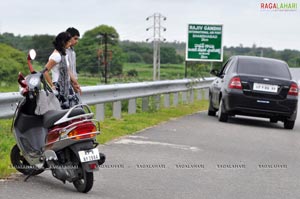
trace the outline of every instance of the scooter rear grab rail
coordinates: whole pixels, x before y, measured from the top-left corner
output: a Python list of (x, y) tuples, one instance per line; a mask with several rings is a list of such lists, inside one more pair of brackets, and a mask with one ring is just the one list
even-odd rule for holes
[[(79, 135), (77, 135), (70, 137), (67, 135), (71, 132), (76, 128), (78, 124), (81, 124), (87, 122), (93, 122), (95, 125), (97, 122), (98, 126), (98, 129), (100, 129), (100, 125), (98, 121), (94, 119), (84, 119), (70, 124), (64, 127), (60, 130), (60, 138), (57, 140), (49, 142), (46, 145), (46, 149), (49, 146), (67, 139), (71, 139), (78, 136)], [(100, 133), (100, 131), (93, 131), (95, 132), (84, 133), (86, 134), (81, 134), (81, 136), (92, 135), (99, 135)], [(67, 132), (66, 134), (64, 133)]]
[[(67, 113), (64, 116), (54, 123), (54, 125), (56, 125), (64, 123), (75, 119), (84, 118), (89, 119), (93, 117), (94, 115), (90, 109), (90, 107), (86, 104), (79, 104), (77, 105), (76, 105), (69, 109)], [(88, 111), (88, 113), (78, 115), (71, 117), (68, 116), (72, 113), (71, 112), (76, 108), (80, 108), (79, 107), (84, 109), (85, 107)]]

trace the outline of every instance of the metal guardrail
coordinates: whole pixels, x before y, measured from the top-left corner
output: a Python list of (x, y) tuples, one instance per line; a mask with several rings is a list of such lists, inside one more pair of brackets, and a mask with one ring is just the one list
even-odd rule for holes
[[(183, 101), (187, 101), (188, 92), (190, 92), (190, 101), (192, 101), (194, 90), (205, 89), (209, 87), (214, 78), (207, 78), (203, 79), (193, 79), (171, 80), (148, 82), (131, 83), (121, 84), (106, 85), (90, 86), (82, 87), (82, 93), (83, 91), (82, 99), (83, 103), (90, 105), (96, 105), (96, 118), (102, 120), (104, 119), (104, 104), (108, 102), (113, 102), (113, 116), (120, 119), (121, 113), (121, 100), (129, 100), (129, 104), (128, 113), (135, 113), (136, 107), (136, 98), (142, 98), (146, 99), (150, 96), (159, 96), (163, 94), (165, 95), (165, 106), (169, 106), (168, 100), (170, 101), (169, 95), (172, 93), (174, 94), (174, 100), (173, 104), (178, 103), (178, 93), (182, 92)], [(11, 92), (9, 93), (0, 93), (0, 118), (8, 118), (12, 117), (19, 101), (23, 98), (18, 92)], [(142, 100), (146, 105), (143, 105), (143, 107), (147, 107), (147, 100)], [(201, 95), (199, 91), (199, 95)]]

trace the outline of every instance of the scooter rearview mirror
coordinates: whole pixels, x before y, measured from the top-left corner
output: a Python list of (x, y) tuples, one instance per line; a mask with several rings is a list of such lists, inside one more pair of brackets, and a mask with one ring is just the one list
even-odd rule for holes
[(36, 51), (34, 49), (30, 49), (28, 55), (28, 60), (34, 60), (36, 56)]
[(30, 49), (28, 53), (27, 60), (27, 62), (29, 69), (31, 73), (35, 73), (35, 72), (31, 63), (31, 60), (34, 60), (36, 56), (36, 51), (34, 49)]

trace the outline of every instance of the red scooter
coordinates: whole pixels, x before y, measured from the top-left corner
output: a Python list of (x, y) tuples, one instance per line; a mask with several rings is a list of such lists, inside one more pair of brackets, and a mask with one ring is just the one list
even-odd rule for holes
[(17, 170), (26, 175), (25, 181), (31, 176), (38, 175), (47, 169), (51, 170), (53, 176), (64, 183), (67, 181), (73, 184), (78, 191), (85, 193), (91, 190), (94, 181), (93, 172), (99, 170), (99, 166), (105, 162), (105, 155), (99, 152), (97, 147), (96, 136), (101, 133), (96, 128), (100, 129), (99, 122), (93, 120), (93, 114), (88, 105), (82, 104), (77, 105), (67, 110), (50, 110), (43, 114), (37, 114), (36, 110), (39, 103), (39, 98), (42, 94), (47, 97), (53, 96), (52, 90), (46, 83), (43, 76), (44, 70), (40, 72), (34, 72), (31, 62), (35, 57), (36, 54), (34, 50), (30, 50), (28, 56), (28, 65), (31, 73), (24, 78), (22, 74), (19, 74), (18, 81), (21, 87), (21, 93), (24, 97), (17, 107), (14, 117), (12, 130), (17, 144), (11, 149), (11, 160), (12, 164)]

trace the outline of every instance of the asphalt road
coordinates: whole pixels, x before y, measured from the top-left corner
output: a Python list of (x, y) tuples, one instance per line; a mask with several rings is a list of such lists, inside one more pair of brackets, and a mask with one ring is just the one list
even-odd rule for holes
[[(300, 198), (300, 117), (298, 117), (294, 130), (285, 130), (282, 123), (273, 124), (264, 119), (238, 117), (232, 118), (226, 123), (218, 122), (217, 117), (209, 117), (205, 111), (199, 113), (170, 121), (140, 132), (133, 136), (124, 137), (100, 147), (101, 151), (107, 155), (107, 161), (95, 175), (94, 188), (87, 194), (77, 193), (72, 184), (68, 183), (64, 185), (53, 177), (49, 171), (23, 182), (24, 177), (18, 174), (6, 181), (0, 181), (0, 198), (30, 198), (34, 199), (47, 198), (63, 199), (68, 198), (141, 198), (145, 199), (170, 198), (239, 199), (256, 198), (265, 199)], [(296, 75), (299, 81), (300, 76)]]

